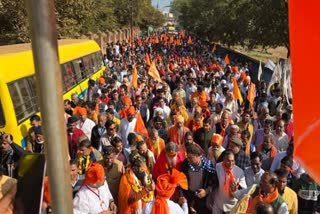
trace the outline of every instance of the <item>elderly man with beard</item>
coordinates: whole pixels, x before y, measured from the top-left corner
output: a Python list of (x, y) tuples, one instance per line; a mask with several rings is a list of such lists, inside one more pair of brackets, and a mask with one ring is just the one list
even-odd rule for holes
[(183, 116), (179, 115), (175, 117), (175, 123), (173, 127), (171, 127), (168, 131), (169, 136), (171, 141), (175, 142), (179, 147), (182, 146), (184, 137), (186, 133), (190, 131), (187, 127), (184, 126), (184, 121), (185, 123)]
[(185, 155), (181, 152), (179, 150), (177, 145), (173, 142), (168, 142), (165, 146), (164, 150), (161, 152), (155, 164), (152, 175), (153, 175), (153, 179), (156, 180), (160, 175), (168, 173), (169, 175), (171, 172), (172, 168), (174, 168), (178, 170), (180, 170), (181, 164), (184, 159)]
[(155, 159), (156, 161), (161, 152), (165, 147), (165, 141), (161, 138), (159, 137), (158, 130), (154, 128), (152, 128), (149, 132), (149, 137), (146, 142), (149, 149), (153, 152)]
[(109, 212), (107, 211), (112, 211), (116, 212), (117, 207), (114, 202), (107, 183), (105, 180), (105, 174), (103, 166), (95, 162), (88, 170), (86, 173), (84, 180), (80, 189), (76, 195), (73, 201), (73, 210), (75, 214), (80, 214), (84, 213), (93, 214), (104, 214)]
[(112, 146), (106, 146), (104, 147), (103, 148), (103, 160), (99, 161), (99, 162), (104, 168), (106, 176), (106, 180), (109, 186), (110, 190), (111, 193), (114, 199), (116, 204), (117, 204), (118, 200), (118, 189), (120, 182), (121, 177), (124, 172), (124, 167), (122, 162), (116, 159), (115, 160), (116, 155), (116, 151), (114, 147)]
[(186, 147), (187, 149), (187, 157), (182, 164), (181, 168), (183, 173), (187, 176), (189, 189), (184, 192), (189, 203), (191, 211), (193, 212), (195, 211), (199, 213), (210, 213), (209, 209), (206, 206), (206, 201), (208, 194), (212, 192), (213, 185), (218, 182), (214, 182), (214, 178), (216, 178), (215, 174), (215, 170), (213, 166), (211, 161), (206, 158), (202, 156), (202, 153), (199, 147), (194, 144), (190, 144)]
[(140, 156), (137, 151), (133, 151), (130, 155), (130, 165), (122, 176), (120, 181), (118, 198), (121, 199), (118, 203), (119, 213), (134, 213), (140, 214), (146, 203), (154, 199), (154, 192), (155, 186), (147, 169), (146, 163), (144, 158)]

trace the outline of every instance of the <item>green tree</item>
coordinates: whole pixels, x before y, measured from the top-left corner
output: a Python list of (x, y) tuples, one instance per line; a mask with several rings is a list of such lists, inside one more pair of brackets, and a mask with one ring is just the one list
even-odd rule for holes
[(0, 40), (4, 43), (14, 43), (29, 42), (30, 40), (29, 26), (26, 9), (24, 5), (24, 0), (2, 0), (0, 3), (0, 30), (1, 36)]
[(228, 45), (240, 44), (252, 47), (256, 45), (271, 46), (284, 46), (289, 47), (288, 28), (288, 2), (285, 0), (175, 0), (173, 6), (173, 12), (180, 14), (179, 21), (183, 28), (196, 35), (203, 38), (215, 41), (220, 41)]
[(56, 0), (57, 21), (58, 29), (58, 34), (60, 38), (67, 38), (80, 36), (82, 34), (86, 33), (91, 30), (95, 31), (96, 30), (95, 26), (91, 26), (93, 25), (96, 14), (94, 11), (94, 0), (71, 0), (67, 1), (63, 0)]

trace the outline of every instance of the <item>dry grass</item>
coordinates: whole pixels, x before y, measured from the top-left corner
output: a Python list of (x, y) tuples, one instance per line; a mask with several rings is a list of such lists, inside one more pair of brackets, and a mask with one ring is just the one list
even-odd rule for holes
[(287, 58), (287, 50), (285, 47), (281, 47), (273, 48), (263, 49), (260, 47), (254, 48), (256, 49), (249, 50), (240, 46), (235, 46), (231, 48), (239, 52), (249, 56), (255, 59), (260, 60), (263, 62), (265, 62), (268, 60), (266, 59), (271, 59), (275, 62), (276, 62), (281, 58)]

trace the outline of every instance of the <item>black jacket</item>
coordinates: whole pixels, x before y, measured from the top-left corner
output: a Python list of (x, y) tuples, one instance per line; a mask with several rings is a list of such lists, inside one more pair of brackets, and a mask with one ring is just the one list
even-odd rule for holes
[(102, 137), (99, 132), (100, 131), (98, 131), (100, 127), (99, 125), (95, 125), (92, 129), (91, 136), (91, 143), (94, 148), (101, 152), (102, 148), (101, 147), (100, 138)]
[[(201, 187), (207, 191), (207, 195), (210, 192), (212, 192), (214, 188), (218, 187), (218, 181), (216, 173), (212, 173), (204, 170), (203, 172), (202, 181), (203, 186)], [(189, 165), (187, 159), (185, 159), (182, 164), (181, 166), (181, 170), (186, 176), (189, 183), (189, 172), (188, 174), (189, 169)], [(185, 189), (184, 194), (188, 200), (192, 200), (195, 195), (195, 192), (190, 190), (186, 190)]]
[[(12, 150), (8, 152), (1, 151), (1, 165), (4, 169), (4, 174), (11, 177), (17, 178), (18, 168), (18, 163), (21, 157), (25, 154), (26, 154), (25, 150), (17, 144), (13, 142), (12, 142), (11, 146)], [(10, 167), (13, 167), (13, 170), (10, 170)]]

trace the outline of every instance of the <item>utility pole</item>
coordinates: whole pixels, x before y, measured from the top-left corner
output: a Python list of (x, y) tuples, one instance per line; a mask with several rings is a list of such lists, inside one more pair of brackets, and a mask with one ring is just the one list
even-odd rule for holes
[(58, 214), (70, 214), (73, 212), (72, 201), (72, 193), (70, 183), (70, 179), (68, 159), (67, 136), (64, 119), (63, 120), (62, 82), (57, 45), (57, 34), (55, 8), (53, 0), (26, 0), (27, 9), (31, 32), (31, 39), (32, 49), (37, 81), (37, 94), (40, 99), (40, 108), (43, 120), (44, 133), (46, 138), (45, 145), (46, 157), (49, 179), (50, 191), (52, 202), (53, 213)]

